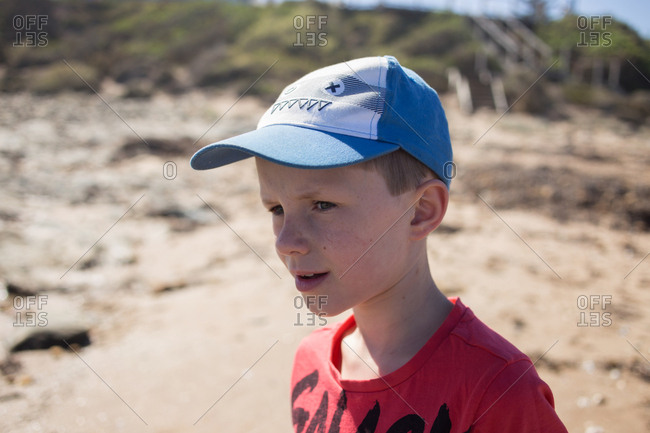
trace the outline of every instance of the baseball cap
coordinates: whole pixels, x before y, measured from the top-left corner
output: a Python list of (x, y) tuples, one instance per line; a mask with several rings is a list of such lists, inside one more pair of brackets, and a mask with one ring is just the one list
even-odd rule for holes
[(204, 170), (229, 164), (252, 156), (256, 156), (287, 166), (312, 169), (340, 167), (360, 163), (394, 151), (401, 148), (431, 169), (449, 187), (451, 178), (448, 174), (453, 157), (446, 117), (437, 93), (416, 73), (404, 67), (392, 56), (355, 59), (319, 69), (308, 74), (286, 87), (272, 106), (264, 113), (255, 130), (205, 146), (194, 154), (190, 163), (193, 169)]

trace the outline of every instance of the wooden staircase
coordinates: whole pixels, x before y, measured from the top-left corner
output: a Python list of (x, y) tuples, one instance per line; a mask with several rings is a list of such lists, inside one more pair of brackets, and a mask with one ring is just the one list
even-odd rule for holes
[(485, 71), (481, 74), (476, 73), (466, 74), (461, 74), (459, 70), (451, 67), (448, 71), (448, 79), (450, 88), (455, 89), (460, 106), (466, 112), (471, 113), (481, 108), (485, 108), (502, 112), (506, 111), (508, 107), (503, 84), (502, 79)]
[(513, 18), (505, 19), (492, 19), (484, 17), (472, 17), (471, 21), (475, 36), (482, 42), (483, 50), (477, 54), (473, 71), (462, 73), (458, 70), (452, 68), (448, 72), (449, 87), (455, 89), (461, 106), (466, 112), (473, 112), (481, 108), (494, 109), (498, 111), (505, 111), (508, 107), (502, 80), (499, 75), (489, 70), (487, 63), (488, 56), (496, 59), (500, 64), (502, 70), (507, 70), (516, 65), (522, 65), (527, 68), (536, 71), (540, 71), (547, 67), (553, 51), (521, 22)]
[(474, 111), (483, 107), (493, 109), (497, 109), (493, 97), (493, 93), (490, 82), (485, 83), (476, 75), (473, 76), (468, 76), (468, 83), (472, 100), (472, 104)]

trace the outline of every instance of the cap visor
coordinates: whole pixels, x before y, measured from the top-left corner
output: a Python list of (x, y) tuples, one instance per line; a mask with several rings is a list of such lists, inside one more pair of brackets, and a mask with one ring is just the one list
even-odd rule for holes
[(253, 156), (257, 156), (282, 165), (312, 169), (337, 167), (355, 164), (386, 154), (398, 149), (398, 145), (380, 141), (350, 136), (290, 125), (271, 125), (206, 146), (195, 153), (190, 162), (191, 167), (197, 170), (204, 170), (223, 166)]

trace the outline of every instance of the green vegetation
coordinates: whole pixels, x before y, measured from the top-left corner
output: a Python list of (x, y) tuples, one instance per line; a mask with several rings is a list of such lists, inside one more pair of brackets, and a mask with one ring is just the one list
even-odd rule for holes
[[(140, 88), (144, 79), (151, 81), (154, 87), (168, 91), (180, 91), (192, 86), (217, 86), (244, 90), (272, 65), (274, 65), (249, 92), (270, 98), (286, 83), (317, 67), (357, 57), (395, 53), (402, 63), (415, 68), (439, 90), (446, 89), (445, 69), (448, 65), (471, 64), (477, 45), (465, 18), (447, 13), (428, 13), (391, 9), (369, 10), (347, 10), (313, 2), (296, 2), (260, 7), (217, 1), (137, 2), (108, 1), (90, 2), (74, 0), (54, 2), (34, 0), (39, 7), (48, 9), (49, 19), (46, 30), (51, 33), (46, 47), (11, 47), (15, 34), (7, 31), (2, 36), (4, 50), (0, 56), (7, 69), (0, 86), (6, 92), (36, 87), (34, 69), (58, 63), (48, 75), (47, 92), (58, 88), (67, 89), (78, 87), (66, 75), (62, 59), (80, 65), (95, 81), (107, 78)], [(0, 21), (6, 29), (12, 29), (11, 16), (22, 13), (39, 13), (35, 10), (24, 11), (24, 1), (13, 0), (4, 7)]]
[[(538, 28), (538, 35), (556, 52), (568, 53), (573, 62), (580, 61), (587, 65), (595, 59), (599, 59), (606, 63), (617, 61), (621, 63), (620, 84), (625, 91), (631, 92), (637, 89), (650, 89), (650, 84), (644, 76), (649, 77), (650, 67), (650, 41), (642, 39), (636, 32), (624, 23), (615, 19), (603, 23), (603, 17), (596, 17), (599, 21), (591, 23), (584, 17), (569, 15), (560, 20), (548, 23)], [(579, 18), (583, 23), (578, 23)], [(564, 64), (557, 67), (562, 68)]]
[[(231, 89), (240, 93), (265, 74), (248, 92), (270, 99), (288, 82), (318, 67), (361, 56), (395, 54), (403, 64), (417, 70), (438, 91), (447, 91), (446, 69), (453, 66), (468, 74), (474, 68), (475, 55), (482, 47), (473, 36), (471, 23), (467, 18), (447, 12), (428, 12), (383, 8), (371, 10), (349, 10), (315, 2), (295, 2), (255, 7), (236, 2), (191, 0), (130, 2), (115, 0), (86, 1), (82, 0), (4, 0), (0, 15), (0, 91), (31, 90), (44, 94), (67, 89), (82, 90), (86, 87), (63, 60), (68, 62), (97, 89), (105, 78), (126, 85), (129, 96), (146, 96), (157, 90), (180, 92), (193, 87), (212, 86)], [(561, 60), (528, 98), (522, 99), (521, 106), (527, 111), (542, 113), (554, 103), (544, 86), (555, 86), (563, 101), (596, 106), (604, 99), (592, 86), (571, 82), (576, 77), (566, 73), (566, 62), (585, 66), (582, 81), (588, 82), (595, 58), (608, 64), (613, 58), (619, 61), (621, 90), (606, 108), (616, 110), (625, 103), (625, 95), (635, 93), (634, 100), (644, 114), (648, 112), (647, 94), (650, 84), (645, 77), (650, 77), (650, 44), (622, 22), (614, 20), (591, 46), (578, 46), (581, 35), (574, 15), (536, 25), (536, 33), (552, 47)], [(40, 47), (13, 47), (17, 34), (11, 19), (20, 14), (47, 14), (47, 45)], [(505, 82), (509, 96), (519, 96), (536, 77), (515, 69), (507, 72)], [(499, 62), (489, 57), (488, 62), (496, 72), (501, 72)]]

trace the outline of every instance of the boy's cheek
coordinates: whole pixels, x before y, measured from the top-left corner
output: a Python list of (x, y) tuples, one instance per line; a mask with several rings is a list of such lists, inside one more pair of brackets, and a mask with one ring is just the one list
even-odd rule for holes
[(272, 228), (275, 239), (277, 241), (278, 236), (280, 232), (281, 227), (280, 224), (274, 222), (272, 225)]

